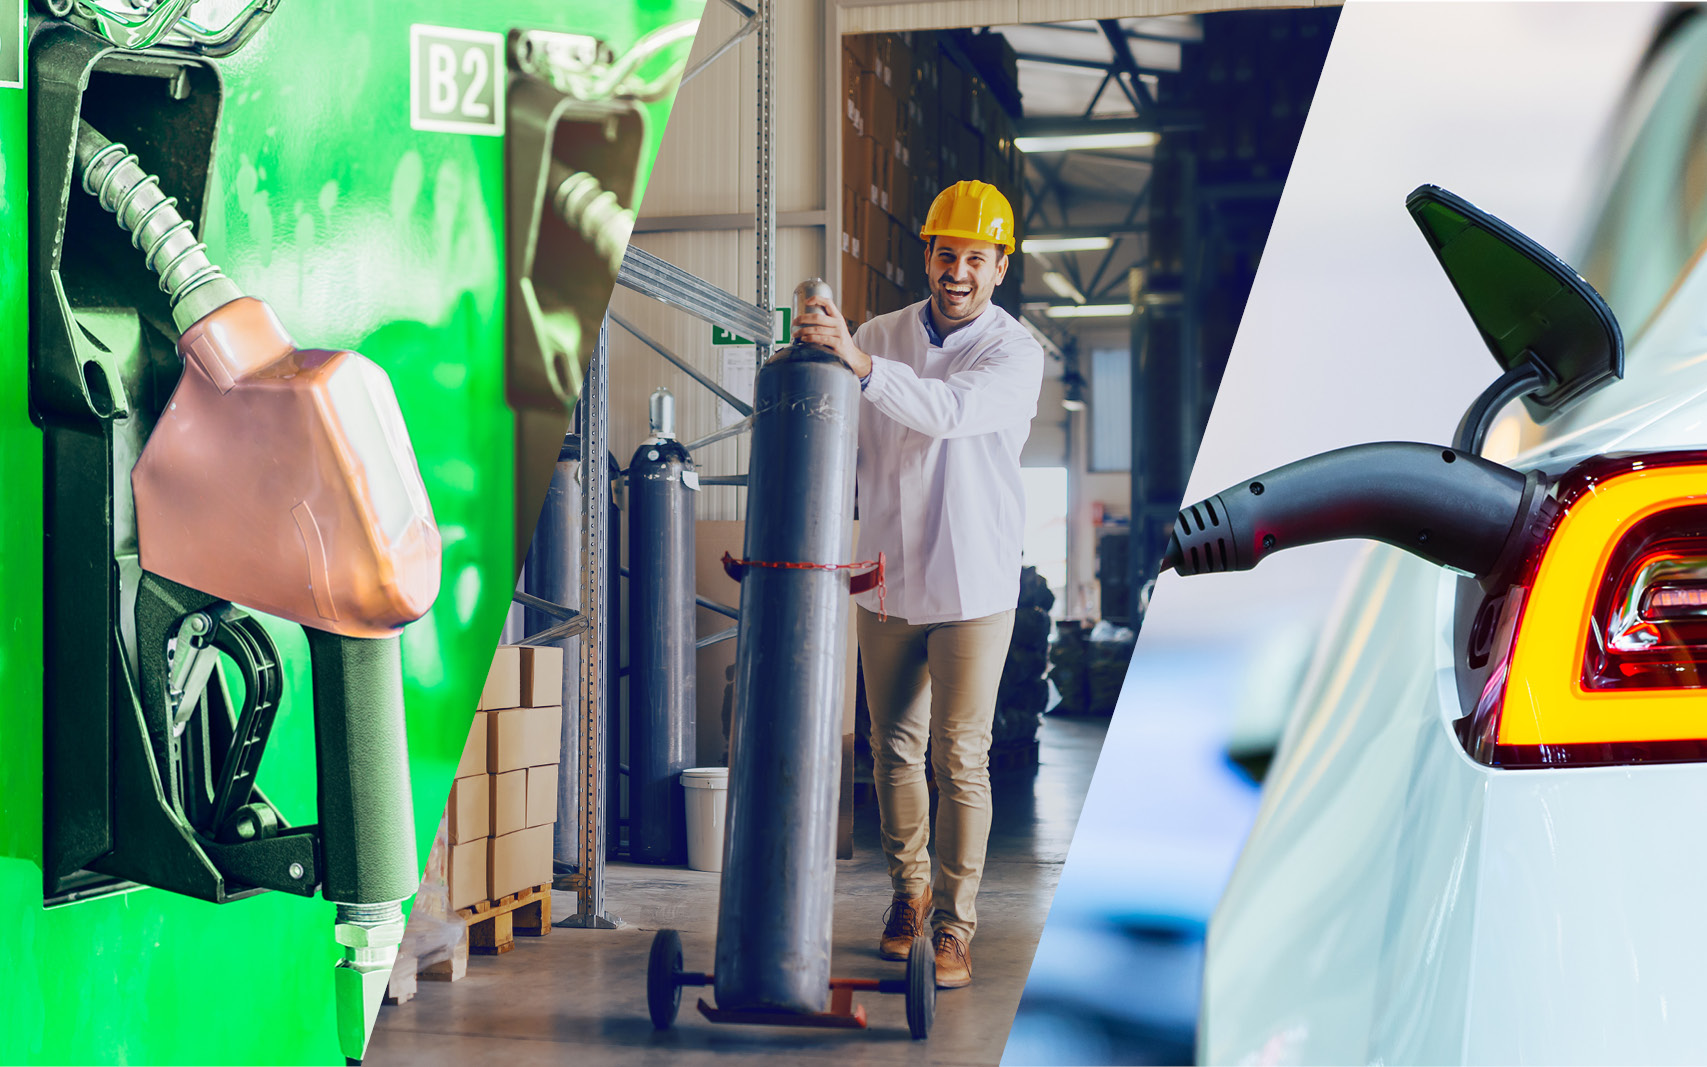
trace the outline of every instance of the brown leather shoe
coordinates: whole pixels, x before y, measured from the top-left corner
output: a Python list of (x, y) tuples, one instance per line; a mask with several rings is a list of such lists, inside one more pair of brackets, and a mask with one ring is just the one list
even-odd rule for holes
[(911, 898), (896, 896), (884, 917), (885, 924), (880, 943), (880, 957), (889, 960), (907, 960), (913, 939), (924, 933), (931, 909), (932, 891), (928, 886), (921, 896)]
[(970, 969), (969, 946), (948, 930), (938, 928), (933, 935), (936, 969), (936, 983), (938, 988), (959, 988), (969, 985), (972, 980)]

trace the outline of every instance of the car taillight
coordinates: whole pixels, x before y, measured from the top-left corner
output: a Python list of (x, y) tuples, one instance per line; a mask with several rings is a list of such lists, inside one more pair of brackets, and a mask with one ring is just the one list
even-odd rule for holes
[(1583, 463), (1566, 474), (1558, 485), (1559, 514), (1544, 543), (1534, 549), (1523, 579), (1504, 594), (1492, 645), (1493, 665), (1476, 710), (1462, 726), (1465, 745), (1477, 760), (1499, 766), (1583, 765), (1707, 760), (1707, 451), (1607, 457)]

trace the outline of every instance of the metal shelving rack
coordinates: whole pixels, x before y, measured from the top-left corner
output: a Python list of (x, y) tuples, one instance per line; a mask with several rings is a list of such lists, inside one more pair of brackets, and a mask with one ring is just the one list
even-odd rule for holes
[[(607, 463), (609, 375), (608, 328), (613, 322), (746, 416), (752, 409), (697, 369), (617, 315), (607, 313), (581, 400), (584, 416), (582, 540), (583, 638), (580, 653), (582, 699), (576, 733), (575, 773), (579, 776), (578, 870), (563, 886), (577, 891), (577, 911), (557, 925), (608, 928), (617, 923), (607, 914), (604, 889), (606, 824), (605, 795), (606, 756), (603, 659), (615, 636), (607, 633), (603, 606), (615, 591), (605, 588), (603, 554), (616, 546), (606, 546), (611, 480)], [(683, 77), (683, 84), (749, 35), (757, 34), (757, 106), (756, 289), (754, 303), (744, 300), (632, 244), (627, 248), (616, 283), (735, 333), (756, 339), (755, 371), (771, 355), (775, 305), (774, 258), (777, 221), (774, 192), (774, 19), (772, 0), (755, 0), (751, 8), (739, 0), (722, 0), (745, 19), (740, 29)], [(688, 445), (689, 450), (749, 429), (750, 420)], [(701, 479), (708, 484), (744, 481), (744, 475)]]

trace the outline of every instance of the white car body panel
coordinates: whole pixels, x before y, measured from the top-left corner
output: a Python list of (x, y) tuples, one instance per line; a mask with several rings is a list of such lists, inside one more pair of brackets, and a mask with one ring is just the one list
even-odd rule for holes
[[(1469, 759), (1449, 724), (1462, 715), (1453, 666), (1455, 577), (1398, 550), (1379, 545), (1367, 554), (1324, 632), (1267, 781), (1255, 826), (1209, 929), (1198, 1058), (1204, 1063), (1707, 1063), (1707, 831), (1707, 763), (1501, 770)], [(1626, 376), (1547, 425), (1545, 442), (1511, 465), (1559, 473), (1585, 457), (1607, 453), (1707, 448), (1707, 264), (1692, 262), (1691, 273), (1630, 345)]]

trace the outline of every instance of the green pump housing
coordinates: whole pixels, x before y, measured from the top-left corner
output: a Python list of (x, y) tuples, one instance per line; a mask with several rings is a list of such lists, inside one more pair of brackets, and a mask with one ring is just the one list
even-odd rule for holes
[[(150, 164), (228, 277), (269, 303), (300, 337), (363, 352), (392, 379), (443, 540), (443, 583), (435, 607), (400, 638), (416, 855), (427, 856), (516, 576), (517, 556), (557, 453), (517, 456), (518, 442), (567, 425), (506, 339), (508, 265), (527, 236), (514, 222), (540, 214), (506, 182), (508, 125), (478, 131), (420, 120), (425, 66), (420, 41), (438, 31), (481, 31), (513, 42), (517, 31), (553, 31), (602, 41), (617, 55), (659, 27), (699, 17), (702, 0), (639, 0), (626, 4), (501, 0), (491, 3), (273, 0), (220, 46), (191, 23), (92, 61), (84, 78), (83, 114)], [(95, 640), (70, 649), (53, 640), (65, 612), (88, 611), (80, 632), (115, 633), (129, 603), (48, 601), (44, 595), (44, 514), (69, 508), (92, 559), (135, 548), (102, 540), (107, 531), (131, 528), (124, 491), (94, 501), (53, 498), (55, 478), (44, 478), (44, 407), (87, 411), (92, 440), (112, 433), (112, 464), (89, 449), (67, 462), (100, 464), (115, 482), (177, 375), (169, 312), (136, 252), (78, 264), (69, 288), (50, 295), (77, 314), (71, 355), (85, 371), (61, 377), (61, 395), (31, 396), (31, 296), (43, 292), (31, 222), (53, 213), (33, 199), (32, 176), (70, 165), (71, 145), (37, 143), (30, 88), (45, 71), (30, 69), (16, 88), (0, 69), (0, 408), (0, 540), (7, 561), (0, 575), (0, 696), (10, 713), (0, 717), (0, 907), (9, 919), (0, 952), (9, 987), (0, 1016), (0, 1060), (7, 1062), (338, 1062), (344, 1058), (334, 1006), (334, 905), (316, 897), (249, 890), (203, 899), (158, 888), (92, 885), (85, 898), (72, 871), (45, 872), (47, 806), (112, 807), (111, 782), (51, 780), (44, 773), (44, 690), (105, 686), (117, 648)], [(300, 627), (251, 612), (278, 652), (278, 708), (260, 777), (272, 806), (301, 826), (316, 821), (318, 794), (310, 641)], [(548, 122), (599, 116), (606, 137), (566, 126), (546, 139), (557, 164), (602, 173), (631, 213), (637, 207), (672, 100), (669, 95), (625, 106), (554, 107)], [(0, 54), (47, 55), (47, 44), (89, 34), (49, 15), (101, 6), (52, 0), (17, 27), (0, 24)], [(548, 313), (602, 307), (604, 275), (583, 271), (574, 297), (544, 292)], [(264, 1011), (208, 1010), (239, 990), (267, 1005)], [(113, 222), (85, 202), (77, 227)], [(506, 71), (494, 69), (494, 100), (501, 115)], [(528, 263), (542, 286), (558, 267)], [(562, 249), (561, 234), (539, 248)]]

